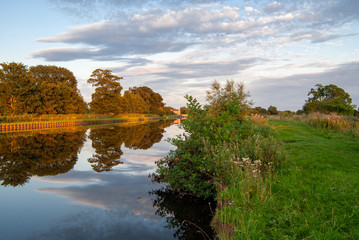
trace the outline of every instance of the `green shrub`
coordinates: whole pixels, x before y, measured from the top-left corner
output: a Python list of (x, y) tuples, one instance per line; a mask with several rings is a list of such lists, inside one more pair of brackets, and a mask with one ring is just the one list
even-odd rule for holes
[(241, 110), (236, 102), (227, 103), (226, 108), (220, 115), (213, 116), (209, 114), (208, 107), (200, 105), (194, 97), (186, 96), (188, 102), (187, 106), (189, 110), (188, 119), (181, 124), (185, 131), (185, 135), (180, 135), (169, 141), (177, 148), (169, 153), (165, 158), (157, 162), (158, 169), (153, 177), (157, 181), (169, 183), (172, 190), (184, 194), (191, 194), (201, 197), (213, 197), (216, 192), (216, 182), (231, 183), (227, 178), (228, 174), (227, 170), (229, 165), (235, 161), (240, 162), (244, 158), (251, 158), (253, 162), (257, 160), (261, 161), (261, 168), (263, 172), (271, 163), (274, 168), (278, 167), (283, 159), (278, 152), (279, 148), (274, 140), (269, 137), (270, 131), (268, 126), (254, 124), (249, 120), (241, 120), (239, 113)]

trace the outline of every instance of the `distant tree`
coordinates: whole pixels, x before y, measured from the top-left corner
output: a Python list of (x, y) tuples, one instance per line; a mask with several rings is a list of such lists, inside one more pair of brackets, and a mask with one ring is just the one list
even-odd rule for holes
[(181, 107), (180, 110), (181, 114), (188, 114), (189, 109), (186, 107)]
[(125, 91), (121, 102), (121, 113), (146, 113), (149, 111), (148, 107), (146, 103), (140, 95), (130, 93), (130, 91)]
[(270, 114), (271, 115), (278, 115), (278, 111), (276, 107), (274, 106), (269, 106), (267, 110)]
[(130, 93), (132, 94), (136, 94), (142, 97), (148, 107), (148, 113), (152, 114), (163, 115), (165, 114), (164, 109), (165, 104), (163, 103), (163, 99), (161, 95), (160, 94), (155, 92), (150, 88), (146, 86), (141, 86), (143, 87), (133, 87), (129, 89)]
[(172, 111), (175, 110), (175, 109), (169, 106), (164, 106), (163, 108), (166, 116), (167, 115), (174, 115), (176, 114)]
[(258, 113), (262, 115), (266, 115), (270, 113), (264, 108), (260, 107), (255, 107), (255, 109)]
[(92, 95), (92, 100), (89, 105), (90, 105), (90, 111), (94, 113), (101, 114), (106, 114), (108, 113), (117, 114), (121, 112), (121, 93), (122, 87), (118, 80), (123, 78), (113, 75), (111, 70), (95, 69), (91, 76), (88, 80), (88, 83), (90, 83), (95, 87), (95, 91)]
[(316, 88), (311, 88), (308, 94), (308, 98), (304, 106), (303, 105), (303, 109), (306, 113), (319, 112), (324, 113), (328, 113), (335, 112), (339, 114), (349, 115), (353, 115), (356, 106), (351, 104), (352, 102), (350, 95), (341, 88), (333, 84), (328, 85), (316, 84)]
[(210, 113), (214, 115), (218, 115), (223, 112), (227, 109), (227, 103), (237, 102), (237, 105), (240, 109), (240, 118), (244, 118), (249, 108), (253, 103), (248, 99), (250, 96), (249, 92), (245, 92), (243, 83), (235, 83), (232, 79), (231, 81), (227, 80), (226, 85), (222, 87), (220, 83), (216, 81), (212, 82), (211, 89), (207, 91), (207, 96), (206, 98), (210, 105)]
[(296, 113), (297, 115), (301, 115), (305, 113), (304, 110), (297, 110)]

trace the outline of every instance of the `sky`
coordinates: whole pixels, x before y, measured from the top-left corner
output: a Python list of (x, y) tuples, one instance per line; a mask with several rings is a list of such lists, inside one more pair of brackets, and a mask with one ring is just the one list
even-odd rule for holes
[(272, 105), (281, 110), (290, 110), (295, 111), (303, 107), (309, 91), (318, 83), (325, 85), (334, 84), (342, 88), (350, 94), (354, 104), (359, 105), (359, 0), (253, 0), (249, 1), (203, 0), (40, 0), (33, 1), (23, 0), (1, 1), (0, 14), (1, 30), (0, 45), (0, 62), (20, 62), (28, 66), (45, 65), (53, 65), (66, 68), (73, 72), (78, 82), (78, 87), (87, 102), (91, 101), (91, 95), (94, 90), (87, 81), (93, 71), (98, 68), (112, 70), (113, 74), (122, 77), (121, 84), (125, 90), (134, 86), (147, 86), (161, 94), (167, 105), (177, 108), (186, 105), (185, 94), (191, 95), (204, 105), (206, 101), (206, 90), (210, 89), (211, 83), (216, 80), (224, 84), (228, 79), (243, 83), (250, 94), (255, 106), (267, 108)]

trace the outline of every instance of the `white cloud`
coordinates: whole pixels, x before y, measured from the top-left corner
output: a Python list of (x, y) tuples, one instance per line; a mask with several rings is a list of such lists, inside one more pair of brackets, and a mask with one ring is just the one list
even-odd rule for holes
[[(174, 99), (180, 99), (187, 92), (203, 95), (203, 88), (208, 88), (211, 81), (228, 79), (252, 81), (258, 80), (259, 89), (265, 86), (274, 91), (270, 86), (274, 86), (277, 80), (290, 90), (290, 82), (279, 81), (287, 76), (288, 68), (293, 71), (291, 75), (301, 77), (305, 70), (302, 66), (315, 61), (324, 61), (329, 57), (328, 66), (340, 63), (338, 55), (344, 58), (337, 48), (329, 48), (327, 43), (337, 43), (337, 39), (348, 42), (358, 34), (359, 1), (347, 0), (308, 0), (304, 1), (294, 0), (269, 1), (264, 0), (241, 3), (229, 1), (202, 0), (192, 1), (174, 1), (150, 0), (133, 2), (122, 0), (98, 1), (93, 3), (83, 0), (81, 4), (103, 4), (107, 6), (103, 10), (108, 12), (107, 16), (89, 24), (72, 27), (69, 31), (60, 34), (39, 39), (40, 43), (55, 44), (65, 44), (71, 47), (42, 49), (34, 52), (33, 56), (50, 61), (71, 61), (77, 59), (89, 59), (95, 61), (115, 61), (108, 67), (126, 79), (123, 80), (133, 84), (145, 84), (164, 95), (166, 103), (174, 102), (175, 106), (184, 105), (184, 100), (180, 103)], [(300, 105), (303, 97), (293, 94), (293, 104), (287, 108)], [(329, 71), (329, 67), (313, 69), (312, 74)], [(67, 0), (70, 9), (75, 10), (77, 1)], [(259, 100), (265, 96), (272, 99), (281, 95), (275, 93), (272, 97), (265, 94), (259, 96)], [(341, 50), (346, 51), (344, 43)], [(267, 86), (266, 81), (273, 83)], [(353, 57), (349, 61), (357, 60)], [(117, 14), (122, 17), (113, 17)]]

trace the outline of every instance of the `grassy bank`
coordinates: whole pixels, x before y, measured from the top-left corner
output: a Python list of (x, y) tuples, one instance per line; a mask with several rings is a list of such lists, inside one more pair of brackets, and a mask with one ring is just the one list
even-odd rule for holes
[(248, 166), (246, 171), (231, 171), (232, 182), (227, 186), (219, 188), (217, 197), (219, 204), (213, 223), (216, 228), (219, 239), (359, 239), (359, 138), (340, 133), (310, 127), (307, 123), (291, 121), (271, 121), (276, 139), (285, 142), (285, 149), (287, 160), (280, 170), (272, 174), (267, 174), (262, 177), (256, 177)]
[(338, 115), (335, 113), (329, 114), (315, 113), (310, 114), (294, 115), (274, 115), (266, 116), (266, 118), (274, 120), (286, 120), (291, 121), (291, 120), (303, 122), (307, 123), (312, 126), (324, 129), (330, 131), (340, 132), (355, 136), (359, 136), (359, 116), (344, 116)]
[(64, 114), (66, 115), (58, 114), (54, 115), (46, 114), (44, 115), (29, 115), (7, 116), (0, 116), (0, 124), (21, 123), (49, 122), (53, 122), (76, 121), (86, 121), (109, 120), (132, 119), (145, 118), (156, 118), (167, 119), (173, 116), (162, 116), (146, 114), (124, 114), (114, 115), (92, 114)]

